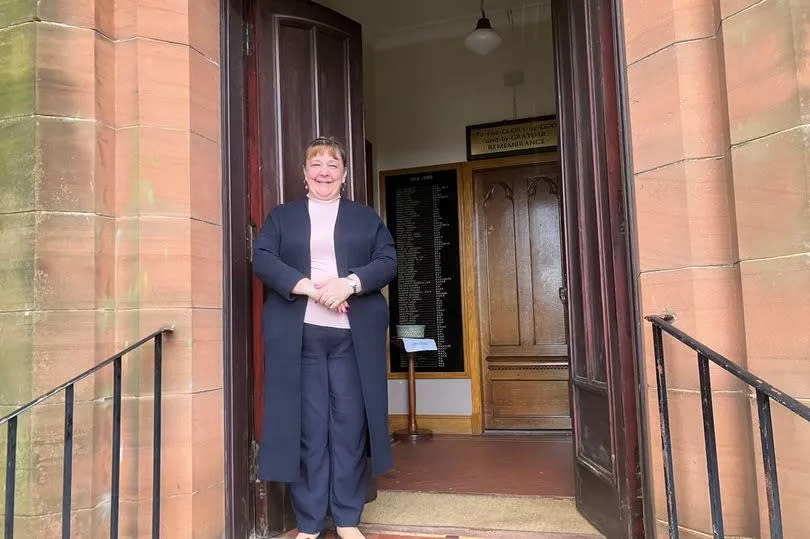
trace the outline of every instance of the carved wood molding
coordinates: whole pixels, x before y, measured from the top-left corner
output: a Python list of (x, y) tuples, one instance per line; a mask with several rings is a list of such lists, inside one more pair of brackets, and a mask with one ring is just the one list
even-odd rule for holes
[(552, 365), (526, 365), (524, 366), (488, 366), (488, 370), (495, 371), (504, 371), (547, 370), (568, 370), (568, 366)]
[(529, 178), (527, 188), (528, 197), (531, 197), (535, 195), (537, 191), (537, 187), (538, 183), (543, 182), (548, 186), (548, 192), (560, 199), (560, 193), (557, 178), (550, 176), (539, 176), (535, 177)]
[(492, 184), (484, 197), (483, 206), (485, 209), (494, 196), (495, 192), (499, 186), (503, 189), (506, 198), (513, 202), (514, 198), (512, 188), (508, 185), (502, 182), (497, 182)]

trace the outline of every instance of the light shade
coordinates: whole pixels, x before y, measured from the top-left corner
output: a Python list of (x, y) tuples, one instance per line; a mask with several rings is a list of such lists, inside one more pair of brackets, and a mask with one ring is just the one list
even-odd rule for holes
[(480, 55), (485, 55), (493, 51), (501, 44), (502, 40), (500, 36), (492, 29), (489, 19), (483, 17), (478, 20), (476, 29), (467, 36), (464, 41), (464, 45), (470, 50)]

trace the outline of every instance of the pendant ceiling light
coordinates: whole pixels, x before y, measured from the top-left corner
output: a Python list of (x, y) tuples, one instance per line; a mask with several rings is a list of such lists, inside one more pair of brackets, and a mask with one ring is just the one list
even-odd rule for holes
[(490, 22), (484, 13), (483, 0), (481, 0), (481, 17), (478, 21), (475, 30), (470, 33), (464, 40), (464, 45), (470, 50), (480, 55), (485, 55), (493, 51), (501, 44), (502, 40), (500, 36), (493, 30)]

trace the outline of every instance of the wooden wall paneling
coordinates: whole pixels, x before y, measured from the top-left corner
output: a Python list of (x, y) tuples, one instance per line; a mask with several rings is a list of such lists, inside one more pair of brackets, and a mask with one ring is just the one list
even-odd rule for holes
[[(471, 434), (473, 433), (471, 416), (457, 415), (416, 415), (418, 427), (428, 429), (434, 432), (434, 434)], [(392, 432), (408, 427), (408, 414), (391, 414), (389, 417), (389, 431)]]
[(460, 201), (461, 209), (460, 213), (462, 290), (462, 308), (464, 315), (464, 349), (470, 376), (472, 404), (471, 427), (472, 434), (480, 434), (483, 430), (481, 377), (480, 326), (477, 295), (478, 297), (477, 276), (475, 257), (476, 250), (475, 243), (474, 194), (471, 169), (465, 165), (461, 170)]

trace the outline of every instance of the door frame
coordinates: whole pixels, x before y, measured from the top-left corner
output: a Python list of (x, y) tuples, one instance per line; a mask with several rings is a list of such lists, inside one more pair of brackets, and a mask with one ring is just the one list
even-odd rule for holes
[(643, 315), (641, 304), (640, 268), (634, 183), (634, 172), (632, 148), (629, 97), (624, 27), (623, 0), (610, 0), (613, 17), (611, 28), (612, 32), (616, 82), (616, 96), (620, 138), (620, 160), (624, 202), (623, 215), (626, 228), (625, 234), (629, 273), (626, 277), (628, 281), (628, 293), (634, 326), (631, 330), (634, 358), (637, 436), (637, 445), (639, 453), (640, 478), (639, 483), (641, 491), (644, 532), (646, 538), (656, 538), (656, 523), (651, 446), (652, 441), (648, 436), (649, 415), (648, 396), (646, 385)]
[[(223, 233), (223, 338), (225, 461), (225, 538), (249, 537), (252, 531), (251, 472), (251, 450), (249, 413), (252, 408), (251, 398), (250, 347), (253, 338), (249, 315), (251, 307), (250, 241), (247, 201), (248, 193), (245, 77), (248, 58), (246, 54), (252, 35), (248, 14), (254, 0), (221, 0), (220, 7), (222, 219)], [(632, 331), (635, 353), (635, 378), (632, 391), (636, 396), (639, 456), (645, 535), (654, 538), (655, 526), (650, 449), (646, 434), (648, 422), (647, 396), (644, 387), (643, 334), (641, 320), (638, 251), (635, 214), (628, 92), (622, 9), (622, 0), (610, 0), (613, 15), (612, 26), (616, 72), (618, 117), (621, 125), (621, 162), (629, 273), (628, 288), (635, 323)], [(482, 422), (479, 391), (478, 410), (479, 433)]]
[(247, 197), (248, 192), (245, 84), (247, 61), (245, 50), (247, 39), (247, 0), (220, 0), (220, 26), (221, 142), (223, 269), (223, 367), (225, 451), (224, 459), (225, 537), (232, 539), (250, 537), (252, 532), (250, 423), (249, 411), (252, 407), (250, 396), (251, 379), (250, 366), (252, 331), (249, 315), (251, 306), (251, 274), (249, 262), (248, 212)]

